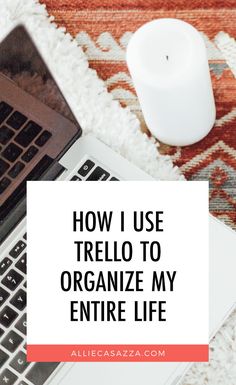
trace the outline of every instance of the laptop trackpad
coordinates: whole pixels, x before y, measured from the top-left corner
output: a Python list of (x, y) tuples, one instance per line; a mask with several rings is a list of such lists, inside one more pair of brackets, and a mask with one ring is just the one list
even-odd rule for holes
[[(135, 385), (142, 385), (146, 384), (151, 385), (165, 385), (170, 377), (182, 365), (179, 363), (171, 363), (167, 362), (161, 363), (139, 363), (141, 362), (133, 363), (109, 363), (75, 363), (72, 368), (58, 384), (59, 385), (89, 385), (93, 384), (114, 385), (120, 385), (124, 384)], [(173, 385), (176, 384), (174, 380)], [(176, 377), (178, 376), (176, 372)]]

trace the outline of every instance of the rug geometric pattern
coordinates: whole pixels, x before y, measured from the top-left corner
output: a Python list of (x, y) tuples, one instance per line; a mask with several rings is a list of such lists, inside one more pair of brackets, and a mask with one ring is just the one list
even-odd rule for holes
[(88, 57), (90, 65), (105, 82), (109, 90), (124, 108), (128, 106), (139, 117), (143, 131), (150, 135), (144, 121), (133, 85), (125, 61), (125, 52), (127, 44), (133, 32), (144, 23), (153, 19), (163, 17), (177, 17), (191, 23), (200, 30), (207, 46), (209, 62), (217, 110), (217, 118), (215, 126), (209, 135), (197, 144), (181, 148), (160, 144), (159, 152), (170, 155), (174, 163), (179, 167), (188, 180), (209, 180), (210, 188), (210, 209), (212, 213), (236, 229), (236, 80), (231, 70), (226, 63), (222, 54), (215, 44), (215, 37), (221, 31), (228, 33), (232, 37), (236, 37), (236, 12), (234, 0), (204, 1), (200, 0), (186, 1), (138, 0), (92, 0), (88, 2), (80, 0), (44, 0), (50, 15), (54, 15), (57, 24), (64, 27), (76, 38)]

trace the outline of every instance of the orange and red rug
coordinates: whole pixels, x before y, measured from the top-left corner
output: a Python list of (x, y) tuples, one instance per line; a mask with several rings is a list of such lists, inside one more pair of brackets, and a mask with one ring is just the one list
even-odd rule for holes
[(81, 0), (43, 0), (49, 13), (55, 16), (55, 20), (58, 25), (63, 26), (75, 37), (87, 55), (91, 66), (105, 82), (109, 90), (113, 94), (114, 98), (119, 100), (122, 106), (129, 106), (137, 115), (141, 121), (143, 130), (148, 132), (142, 117), (139, 105), (125, 61), (125, 49), (132, 32), (144, 23), (153, 19), (163, 17), (177, 17), (191, 23), (203, 33), (208, 50), (210, 66), (217, 108), (217, 121), (213, 130), (205, 139), (194, 145), (183, 148), (161, 145), (160, 152), (171, 155), (173, 162), (178, 165), (188, 180), (210, 180), (210, 208), (212, 213), (225, 221), (232, 227), (236, 228), (236, 80), (224, 57), (215, 43), (215, 38), (220, 31), (227, 33), (232, 37), (236, 37), (236, 11), (235, 0), (201, 1), (174, 0), (170, 1), (158, 0), (92, 0), (88, 2)]

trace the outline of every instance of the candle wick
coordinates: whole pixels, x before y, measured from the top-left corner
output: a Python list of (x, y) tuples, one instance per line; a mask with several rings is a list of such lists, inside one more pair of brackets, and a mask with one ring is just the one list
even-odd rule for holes
[(166, 56), (167, 62), (169, 60), (169, 56), (167, 54)]

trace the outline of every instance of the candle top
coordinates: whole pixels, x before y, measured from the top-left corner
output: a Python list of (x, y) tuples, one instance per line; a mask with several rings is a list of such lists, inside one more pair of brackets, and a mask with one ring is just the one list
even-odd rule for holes
[(128, 45), (127, 52), (127, 63), (133, 77), (136, 77), (144, 81), (153, 85), (156, 83), (166, 85), (169, 83), (180, 82), (183, 77), (186, 78), (198, 66), (207, 60), (206, 49), (203, 39), (199, 32), (191, 25), (181, 20), (168, 18), (170, 19), (159, 19), (146, 23), (134, 33)]

